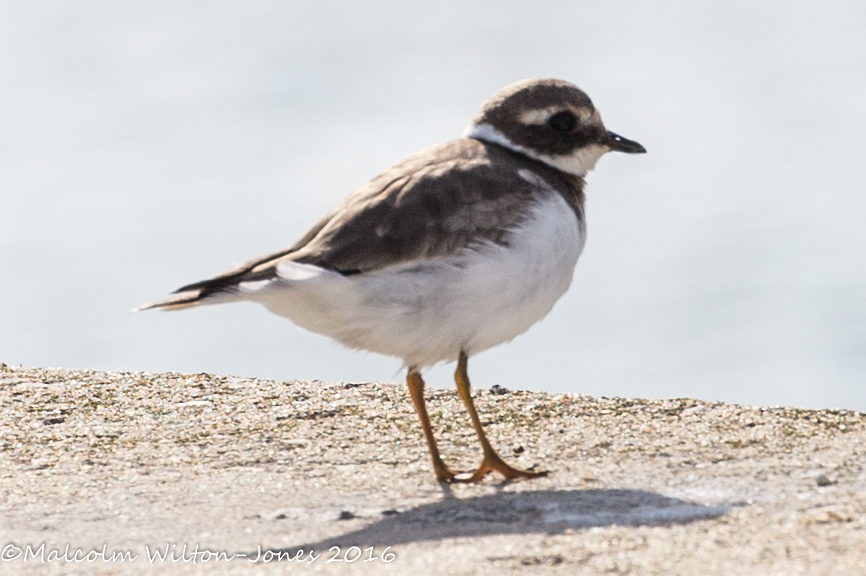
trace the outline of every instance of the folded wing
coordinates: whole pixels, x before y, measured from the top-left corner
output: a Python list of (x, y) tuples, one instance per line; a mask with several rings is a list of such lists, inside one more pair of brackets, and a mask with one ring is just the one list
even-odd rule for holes
[[(499, 147), (465, 138), (410, 157), (375, 178), (357, 190), (307, 232), (298, 242), (286, 249), (260, 257), (222, 275), (181, 287), (170, 298), (141, 306), (135, 310), (154, 308), (175, 309), (196, 305), (207, 299), (236, 292), (241, 283), (278, 279), (278, 265), (287, 260), (335, 271), (347, 276), (367, 273), (411, 260), (446, 256), (486, 242), (507, 244), (510, 230), (518, 226), (528, 211), (526, 197), (539, 192), (513, 169), (514, 154)], [(502, 170), (500, 162), (510, 162), (513, 170)]]

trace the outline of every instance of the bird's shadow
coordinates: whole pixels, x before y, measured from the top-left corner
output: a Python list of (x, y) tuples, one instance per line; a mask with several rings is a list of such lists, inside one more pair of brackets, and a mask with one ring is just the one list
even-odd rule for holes
[(455, 498), (446, 487), (444, 500), (418, 506), (399, 513), (395, 511), (364, 527), (338, 536), (271, 551), (274, 558), (294, 556), (300, 550), (321, 552), (336, 546), (345, 549), (352, 546), (365, 547), (380, 547), (458, 537), (479, 537), (504, 534), (561, 533), (566, 530), (617, 525), (675, 525), (716, 518), (726, 513), (731, 506), (710, 506), (669, 497), (648, 491), (623, 489), (551, 490), (531, 492), (499, 492), (495, 494), (464, 499)]

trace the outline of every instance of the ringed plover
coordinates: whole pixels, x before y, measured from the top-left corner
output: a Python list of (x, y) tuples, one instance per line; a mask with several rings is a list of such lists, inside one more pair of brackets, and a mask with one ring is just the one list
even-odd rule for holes
[[(475, 482), (494, 470), (508, 479), (537, 477), (546, 473), (517, 469), (505, 463), (488, 442), (472, 399), (466, 364), (471, 356), (516, 337), (545, 316), (569, 286), (586, 238), (584, 199), (585, 176), (606, 152), (644, 153), (643, 146), (607, 130), (589, 97), (577, 87), (559, 79), (534, 79), (507, 86), (485, 102), (462, 138), (418, 152), (383, 172), (352, 193), (290, 247), (253, 260), (220, 276), (181, 287), (169, 298), (136, 308), (176, 310), (193, 306), (251, 300), (307, 329), (328, 336), (347, 346), (401, 358), (407, 370), (407, 384), (427, 442), (437, 480)], [(483, 451), (483, 461), (473, 473), (457, 473), (442, 463), (424, 400), (421, 369), (439, 362), (457, 360), (456, 387), (467, 409)]]

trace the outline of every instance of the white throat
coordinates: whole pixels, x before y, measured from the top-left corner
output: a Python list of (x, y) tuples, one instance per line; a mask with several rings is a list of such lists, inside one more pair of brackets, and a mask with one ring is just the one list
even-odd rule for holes
[(472, 138), (502, 146), (542, 162), (561, 171), (577, 176), (583, 177), (594, 168), (599, 158), (610, 150), (607, 146), (597, 144), (593, 144), (576, 150), (570, 154), (564, 155), (552, 155), (542, 154), (514, 143), (504, 135), (489, 124), (479, 124), (468, 127), (463, 137)]

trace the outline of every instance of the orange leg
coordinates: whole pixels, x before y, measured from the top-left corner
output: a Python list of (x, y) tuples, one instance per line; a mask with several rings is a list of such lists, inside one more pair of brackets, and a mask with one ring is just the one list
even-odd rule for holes
[(430, 454), (435, 474), (438, 481), (443, 482), (449, 482), (455, 479), (456, 473), (448, 468), (442, 460), (434, 437), (423, 394), (424, 382), (419, 372), (412, 368), (410, 368), (407, 374), (407, 383), (414, 407), (419, 417)]
[(452, 481), (472, 483), (479, 481), (490, 471), (496, 471), (509, 480), (517, 478), (535, 478), (547, 475), (546, 471), (536, 472), (516, 469), (504, 462), (491, 446), (484, 432), (482, 424), (473, 403), (467, 370), (468, 358), (462, 350), (459, 356), (455, 378), (458, 392), (466, 407), (479, 440), (483, 451), (483, 461), (473, 474), (467, 478), (457, 477), (451, 477)]

